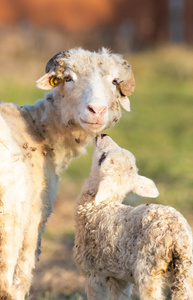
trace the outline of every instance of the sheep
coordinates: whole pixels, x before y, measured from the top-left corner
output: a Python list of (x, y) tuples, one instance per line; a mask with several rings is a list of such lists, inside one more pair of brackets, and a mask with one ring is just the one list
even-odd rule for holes
[(45, 227), (46, 222), (52, 211), (52, 204), (56, 196), (58, 180), (62, 169), (67, 168), (72, 158), (82, 155), (86, 152), (86, 147), (95, 136), (116, 123), (121, 116), (120, 104), (126, 111), (130, 111), (130, 103), (128, 97), (133, 92), (135, 83), (133, 73), (130, 66), (121, 56), (110, 53), (106, 48), (98, 52), (91, 52), (79, 48), (61, 52), (51, 57), (46, 66), (46, 72), (37, 82), (37, 87), (47, 90), (53, 89), (53, 91), (46, 93), (43, 99), (37, 101), (32, 105), (19, 106), (14, 104), (0, 102), (0, 156), (1, 160), (0, 169), (0, 264), (1, 269), (0, 284), (0, 299), (23, 300), (29, 292), (32, 279), (32, 272), (40, 253), (41, 238)]
[(137, 286), (141, 300), (158, 300), (165, 299), (163, 295), (163, 288), (167, 283), (171, 287), (173, 300), (193, 300), (192, 250), (192, 234), (190, 226), (182, 215), (172, 207), (155, 204), (142, 204), (136, 207), (128, 206), (122, 203), (124, 196), (131, 191), (141, 196), (148, 197), (157, 197), (159, 193), (153, 181), (145, 177), (138, 175), (135, 158), (131, 152), (121, 148), (108, 136), (103, 134), (96, 137), (90, 176), (85, 182), (75, 208), (75, 233), (74, 256), (76, 264), (86, 279), (87, 300), (122, 299), (130, 299), (133, 282)]

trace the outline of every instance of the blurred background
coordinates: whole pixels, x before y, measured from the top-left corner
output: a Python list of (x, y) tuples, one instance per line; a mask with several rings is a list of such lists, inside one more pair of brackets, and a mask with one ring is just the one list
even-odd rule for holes
[[(187, 0), (82, 0), (0, 0), (0, 100), (19, 104), (34, 103), (36, 99), (43, 97), (44, 92), (35, 88), (35, 81), (44, 74), (45, 66), (49, 58), (59, 51), (81, 46), (87, 49), (96, 51), (104, 46), (109, 48), (114, 52), (121, 53), (132, 65), (136, 81), (136, 90), (130, 98), (131, 104), (131, 113), (123, 112), (123, 117), (115, 127), (107, 131), (119, 145), (130, 150), (136, 156), (139, 173), (153, 179), (159, 188), (160, 195), (154, 202), (172, 206), (179, 210), (193, 226), (193, 92), (193, 0)], [(34, 300), (45, 299), (49, 300), (60, 299), (85, 299), (84, 284), (84, 278), (79, 274), (73, 261), (72, 252), (74, 237), (73, 208), (82, 185), (89, 173), (93, 146), (88, 148), (88, 154), (74, 160), (67, 171), (63, 172), (58, 194), (54, 207), (54, 212), (49, 220), (42, 242), (42, 252), (34, 276), (34, 281), (29, 299)], [(138, 197), (130, 193), (125, 199), (125, 203), (135, 205), (152, 200)], [(166, 300), (171, 298), (166, 291)], [(138, 299), (138, 295), (134, 295), (132, 299)]]

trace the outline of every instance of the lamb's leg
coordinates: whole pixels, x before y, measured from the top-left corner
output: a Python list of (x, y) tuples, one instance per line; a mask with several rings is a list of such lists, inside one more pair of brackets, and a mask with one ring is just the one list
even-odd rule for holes
[(108, 286), (105, 278), (100, 278), (96, 276), (91, 276), (87, 278), (86, 286), (87, 298), (89, 300), (105, 300), (109, 299), (109, 288)]
[[(137, 276), (135, 273), (135, 280), (138, 286), (139, 290), (140, 299), (143, 300), (162, 300), (164, 299), (163, 292), (164, 279), (163, 275), (159, 269), (159, 271), (154, 269), (151, 270), (151, 272), (148, 272), (148, 265), (146, 268), (144, 265), (142, 270), (141, 268), (141, 272), (137, 272)], [(143, 271), (146, 270), (146, 272)]]
[(140, 298), (142, 300), (162, 300), (164, 299), (162, 287), (162, 280), (161, 280), (157, 278), (149, 278), (148, 280), (144, 280), (144, 282), (140, 284), (139, 288), (139, 292)]
[(132, 292), (132, 284), (129, 282), (127, 282), (110, 277), (108, 281), (108, 284), (110, 288), (110, 292), (111, 296), (110, 299), (113, 300), (129, 300)]
[(171, 288), (172, 292), (172, 300), (179, 300), (177, 299), (184, 300), (192, 300), (193, 298), (193, 276), (192, 272), (191, 263), (190, 261), (183, 261), (179, 262), (174, 270), (173, 283)]

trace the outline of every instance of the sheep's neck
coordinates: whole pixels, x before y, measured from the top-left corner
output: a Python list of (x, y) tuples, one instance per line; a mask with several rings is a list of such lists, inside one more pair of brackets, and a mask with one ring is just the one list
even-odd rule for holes
[(30, 129), (33, 128), (34, 137), (44, 143), (47, 149), (52, 149), (53, 156), (54, 162), (56, 166), (56, 172), (59, 173), (62, 168), (67, 168), (72, 158), (86, 153), (86, 147), (92, 139), (92, 135), (87, 133), (81, 126), (73, 123), (73, 120), (67, 120), (66, 124), (62, 124), (60, 113), (58, 109), (54, 104), (53, 98), (48, 95), (46, 99), (42, 100), (38, 100), (34, 105), (25, 105), (22, 110), (25, 119), (27, 124), (29, 124)]

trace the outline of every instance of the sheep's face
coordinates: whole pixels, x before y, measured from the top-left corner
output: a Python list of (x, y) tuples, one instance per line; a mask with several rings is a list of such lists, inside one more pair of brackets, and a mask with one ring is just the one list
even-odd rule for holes
[(98, 187), (98, 191), (95, 200), (96, 204), (108, 198), (118, 198), (123, 199), (126, 193), (132, 191), (137, 194), (141, 196), (148, 197), (157, 197), (159, 193), (153, 181), (145, 177), (138, 175), (138, 170), (136, 166), (135, 158), (132, 153), (126, 150), (121, 148), (107, 135), (100, 135), (95, 138), (95, 145), (93, 155), (91, 173), (94, 177), (97, 182)]
[(43, 89), (49, 89), (55, 87), (54, 92), (55, 101), (58, 106), (61, 113), (61, 118), (64, 123), (73, 120), (75, 124), (81, 125), (85, 130), (96, 134), (101, 132), (118, 121), (121, 115), (120, 103), (126, 111), (130, 111), (130, 103), (128, 97), (134, 90), (134, 77), (129, 64), (117, 55), (111, 55), (108, 51), (104, 49), (99, 53), (94, 53), (80, 49), (73, 49), (67, 52), (62, 52), (53, 57), (48, 63), (46, 68), (47, 74), (37, 81), (37, 86)]

